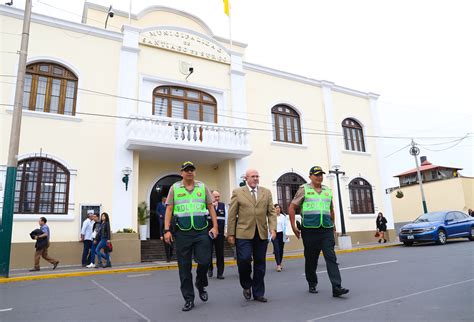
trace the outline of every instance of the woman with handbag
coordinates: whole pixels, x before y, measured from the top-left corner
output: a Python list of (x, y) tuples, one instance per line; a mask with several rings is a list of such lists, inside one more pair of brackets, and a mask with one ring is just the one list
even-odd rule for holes
[(377, 217), (376, 222), (377, 231), (375, 235), (375, 237), (377, 237), (379, 238), (378, 243), (382, 243), (382, 239), (385, 244), (387, 241), (385, 238), (385, 234), (387, 230), (387, 225), (386, 227), (387, 222), (386, 218), (383, 216), (382, 212), (379, 212)]
[[(110, 244), (111, 235), (109, 215), (104, 212), (101, 216), (100, 236), (100, 240), (96, 248), (96, 252), (98, 259), (98, 263), (97, 267), (112, 267), (110, 260), (109, 252), (108, 248), (108, 244)], [(106, 265), (104, 266), (102, 262), (102, 258), (106, 258)], [(104, 249), (104, 254), (99, 250)]]
[(277, 217), (277, 234), (276, 238), (272, 241), (274, 252), (276, 263), (277, 264), (276, 271), (281, 273), (282, 267), (281, 263), (282, 263), (284, 247), (284, 243), (288, 242), (290, 240), (286, 234), (286, 227), (287, 217), (281, 213), (281, 208), (279, 204), (275, 204), (274, 206)]

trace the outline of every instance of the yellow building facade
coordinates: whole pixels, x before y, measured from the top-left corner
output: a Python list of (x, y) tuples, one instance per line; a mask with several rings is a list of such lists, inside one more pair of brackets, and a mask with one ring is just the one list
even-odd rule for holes
[[(153, 213), (157, 202), (167, 191), (171, 183), (179, 179), (179, 164), (190, 159), (197, 165), (197, 179), (220, 191), (222, 201), (228, 203), (233, 189), (238, 186), (246, 169), (250, 167), (260, 170), (261, 185), (271, 189), (275, 203), (280, 202), (286, 208), (299, 185), (307, 181), (309, 167), (321, 165), (326, 171), (336, 166), (344, 170), (348, 181), (341, 181), (341, 210), (335, 180), (325, 179), (324, 183), (334, 190), (337, 232), (341, 233), (340, 210), (344, 211), (345, 227), (354, 244), (372, 241), (376, 215), (380, 210), (387, 217), (389, 231), (394, 229), (389, 195), (384, 194), (385, 181), (378, 138), (377, 94), (368, 93), (250, 63), (245, 60), (246, 44), (217, 37), (202, 20), (192, 14), (170, 8), (154, 6), (132, 15), (130, 24), (127, 13), (118, 11), (109, 23), (122, 28), (114, 32), (102, 26), (108, 8), (86, 3), (81, 24), (38, 14), (32, 15), (28, 61), (30, 82), (25, 89), (19, 159), (20, 175), (17, 182), (13, 235), (14, 244), (26, 243), (40, 216), (46, 216), (53, 233), (52, 241), (60, 244), (77, 242), (85, 208), (95, 207), (110, 214), (113, 232), (127, 228), (138, 230), (136, 211), (139, 202), (146, 201)], [(18, 59), (15, 54), (2, 54), (0, 94), (0, 185), (4, 187), (6, 164)], [(2, 31), (20, 34), (23, 10), (2, 6), (0, 12)], [(20, 38), (2, 33), (0, 47), (1, 51), (16, 51), (20, 46)], [(152, 219), (148, 226), (147, 238), (157, 238), (157, 224)], [(126, 173), (129, 181), (126, 189), (124, 182)]]

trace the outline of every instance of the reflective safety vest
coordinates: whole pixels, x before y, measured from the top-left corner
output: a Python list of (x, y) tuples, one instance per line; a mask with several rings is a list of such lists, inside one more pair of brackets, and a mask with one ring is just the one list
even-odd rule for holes
[(332, 198), (332, 190), (325, 186), (322, 186), (322, 190), (319, 195), (314, 188), (309, 184), (304, 184), (305, 195), (304, 200), (302, 206), (302, 223), (303, 227), (308, 228), (330, 228), (335, 227), (333, 223), (330, 216), (330, 209)]
[(189, 193), (183, 185), (182, 187), (180, 182), (178, 182), (173, 185), (174, 193), (174, 202), (173, 215), (176, 216), (176, 220), (178, 228), (183, 231), (188, 231), (192, 229), (198, 230), (202, 230), (208, 227), (207, 216), (206, 193), (205, 185), (199, 182), (197, 187), (195, 187), (192, 193)]

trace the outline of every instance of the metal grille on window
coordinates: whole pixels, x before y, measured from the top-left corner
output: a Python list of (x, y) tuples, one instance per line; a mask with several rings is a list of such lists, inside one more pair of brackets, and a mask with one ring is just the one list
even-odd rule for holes
[(295, 173), (286, 173), (280, 177), (277, 181), (277, 189), (278, 201), (284, 213), (287, 214), (289, 206), (296, 193), (300, 186), (306, 182), (302, 177)]
[(54, 214), (66, 214), (68, 201), (69, 171), (59, 163), (53, 160), (42, 157), (37, 157), (19, 161), (16, 182), (15, 200), (14, 209), (15, 213)]
[(365, 214), (374, 213), (374, 206), (373, 199), (372, 186), (365, 180), (361, 178), (354, 178), (349, 184), (349, 192), (351, 207), (351, 212), (354, 214)]

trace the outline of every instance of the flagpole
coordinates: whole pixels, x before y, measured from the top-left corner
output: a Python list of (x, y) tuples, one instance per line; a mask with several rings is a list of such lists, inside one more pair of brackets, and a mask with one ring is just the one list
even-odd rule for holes
[(230, 106), (231, 113), (234, 113), (233, 108), (233, 103), (232, 98), (233, 100), (232, 91), (232, 51), (233, 47), (232, 36), (232, 28), (231, 19), (232, 15), (231, 11), (231, 2), (232, 1), (228, 0), (229, 13), (228, 18), (229, 26), (228, 24), (229, 30), (229, 35), (230, 47), (229, 51), (230, 53), (229, 58), (230, 56), (230, 63), (229, 82), (230, 87), (229, 90), (229, 94)]

